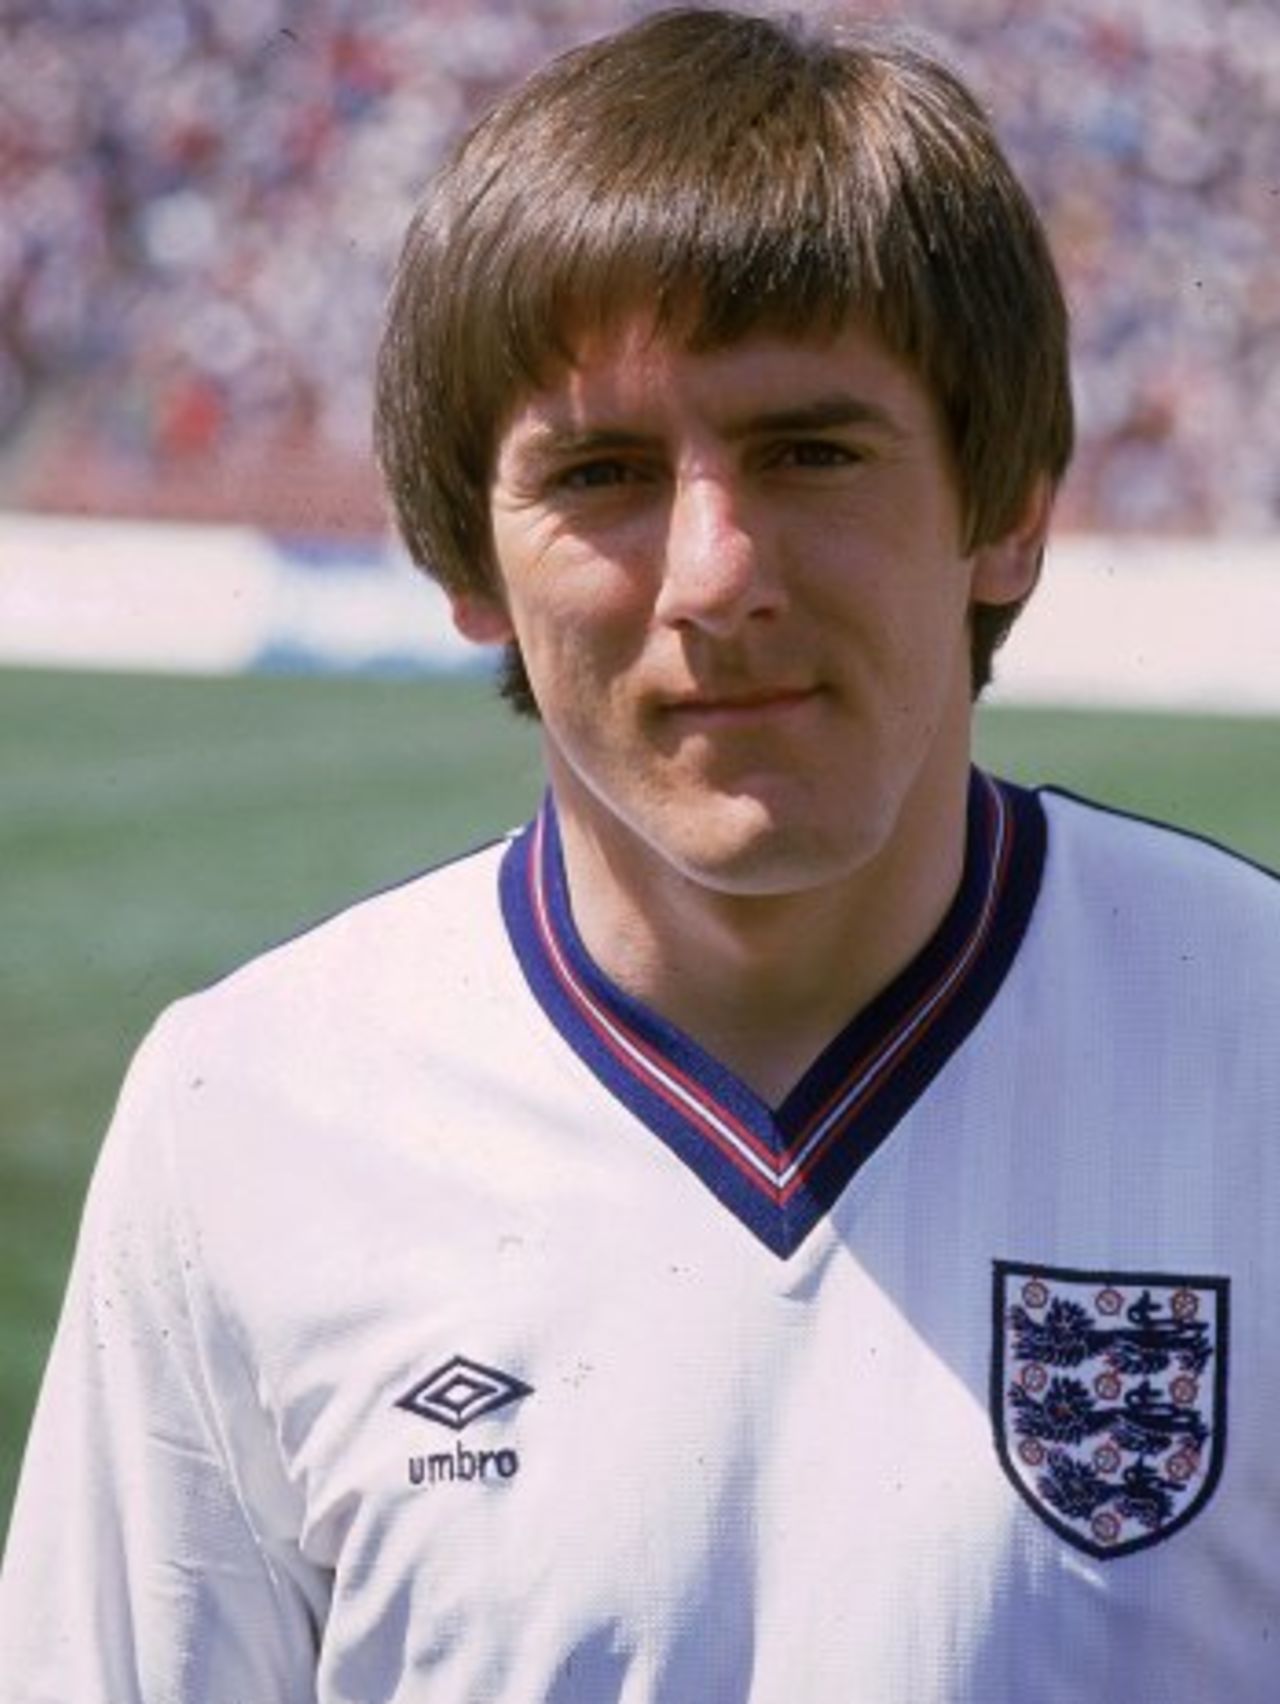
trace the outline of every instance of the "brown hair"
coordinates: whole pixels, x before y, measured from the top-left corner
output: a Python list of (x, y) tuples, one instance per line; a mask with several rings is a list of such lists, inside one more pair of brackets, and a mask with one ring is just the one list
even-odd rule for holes
[[(807, 22), (704, 8), (668, 10), (555, 59), (506, 98), (470, 133), (433, 182), (407, 233), (378, 362), (376, 443), (409, 553), (450, 591), (497, 592), (488, 511), (493, 455), (514, 405), (573, 358), (575, 340), (643, 312), (694, 347), (724, 346), (757, 329), (808, 336), (860, 319), (915, 368), (939, 405), (961, 492), (967, 549), (998, 539), (1017, 525), (1039, 480), (1061, 478), (1073, 445), (1066, 310), (1044, 234), (979, 105), (949, 69), (901, 37), (871, 25), (818, 32)], [(973, 611), (973, 682), (979, 692), (1019, 605)], [(518, 657), (512, 654), (508, 696), (531, 709)]]

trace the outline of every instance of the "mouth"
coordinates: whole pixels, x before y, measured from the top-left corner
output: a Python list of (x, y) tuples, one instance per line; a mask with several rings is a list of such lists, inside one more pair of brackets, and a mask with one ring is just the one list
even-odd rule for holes
[(809, 707), (820, 697), (820, 689), (813, 686), (802, 687), (780, 685), (734, 690), (698, 692), (672, 699), (664, 707), (666, 714), (678, 723), (720, 724), (731, 725), (782, 720)]

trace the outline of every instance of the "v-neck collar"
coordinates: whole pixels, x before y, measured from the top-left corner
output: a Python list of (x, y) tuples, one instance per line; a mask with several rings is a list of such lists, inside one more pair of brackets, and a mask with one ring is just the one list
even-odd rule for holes
[(606, 1088), (675, 1153), (743, 1224), (781, 1258), (791, 1255), (970, 1034), (995, 996), (1016, 954), (1034, 906), (1044, 860), (1045, 820), (1036, 795), (974, 771), (969, 786), (966, 855), (962, 882), (944, 919), (916, 958), (831, 1041), (778, 1108), (773, 1108), (690, 1037), (613, 983), (589, 956), (573, 922), (554, 805), (549, 794), (536, 818), (507, 848), (501, 872), (501, 899), (508, 934), (528, 984), (550, 1021)]

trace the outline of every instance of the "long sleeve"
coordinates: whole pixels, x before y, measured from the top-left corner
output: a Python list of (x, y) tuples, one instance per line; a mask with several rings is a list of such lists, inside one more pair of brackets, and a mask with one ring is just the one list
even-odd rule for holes
[(316, 1652), (328, 1581), (305, 1566), (285, 1534), (265, 1531), (252, 1506), (253, 1466), (244, 1462), (243, 1436), (232, 1446), (226, 1414), (253, 1384), (237, 1348), (198, 1315), (200, 1240), (181, 1203), (168, 1107), (166, 1047), (154, 1036), (133, 1066), (91, 1186), (64, 1308), (29, 1439), (0, 1585), (0, 1702), (7, 1704), (296, 1704), (315, 1699)]

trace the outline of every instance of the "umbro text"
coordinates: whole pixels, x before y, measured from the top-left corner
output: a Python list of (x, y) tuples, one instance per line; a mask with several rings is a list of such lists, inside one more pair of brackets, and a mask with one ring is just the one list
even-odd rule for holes
[(415, 1486), (432, 1486), (460, 1481), (465, 1482), (511, 1480), (519, 1473), (520, 1464), (517, 1452), (510, 1448), (477, 1451), (466, 1449), (459, 1442), (453, 1451), (411, 1456), (408, 1461), (408, 1481)]

